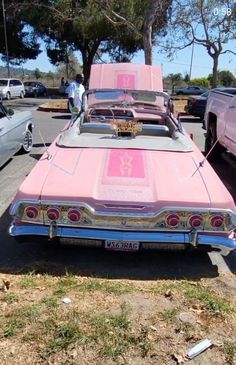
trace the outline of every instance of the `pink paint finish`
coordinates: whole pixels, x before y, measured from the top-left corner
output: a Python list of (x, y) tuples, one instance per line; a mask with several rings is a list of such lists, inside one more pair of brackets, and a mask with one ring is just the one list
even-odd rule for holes
[(116, 75), (117, 81), (117, 88), (124, 89), (135, 89), (136, 87), (136, 75), (132, 74), (118, 74)]
[(124, 149), (122, 150), (118, 149), (114, 149), (109, 152), (109, 160), (108, 165), (107, 172), (105, 173), (107, 177), (121, 177), (140, 178), (144, 178), (144, 164), (143, 157), (144, 151), (138, 150), (132, 150)]
[[(15, 200), (26, 199), (33, 199), (46, 201), (83, 202), (88, 204), (96, 209), (97, 204), (105, 203), (132, 204), (146, 205), (146, 211), (155, 211), (167, 206), (210, 208), (221, 208), (235, 210), (235, 206), (230, 195), (207, 162), (195, 173), (198, 161), (202, 161), (202, 155), (197, 149), (193, 152), (187, 153), (179, 153), (160, 151), (120, 150), (98, 149), (60, 148), (54, 144), (48, 149), (52, 157), (49, 161), (45, 156), (38, 162), (21, 186)], [(122, 160), (128, 162), (128, 168), (122, 169), (123, 164)]]
[(90, 77), (89, 89), (103, 89), (108, 88), (115, 89), (119, 88), (124, 89), (134, 89), (138, 90), (159, 91), (163, 91), (163, 86), (161, 70), (160, 66), (153, 66), (136, 64), (128, 63), (120, 63), (116, 64), (96, 64), (92, 65)]

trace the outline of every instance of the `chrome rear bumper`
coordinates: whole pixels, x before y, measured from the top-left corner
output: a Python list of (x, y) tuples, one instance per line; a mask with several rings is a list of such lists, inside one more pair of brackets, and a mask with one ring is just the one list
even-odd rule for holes
[(166, 246), (168, 247), (181, 245), (197, 247), (209, 247), (214, 250), (219, 250), (223, 255), (227, 255), (231, 251), (236, 250), (236, 235), (232, 234), (232, 238), (216, 235), (196, 233), (198, 231), (192, 231), (187, 233), (175, 232), (154, 232), (122, 231), (82, 228), (66, 227), (59, 227), (52, 223), (50, 226), (30, 225), (15, 225), (13, 221), (9, 229), (9, 234), (14, 237), (41, 236), (47, 237), (52, 239), (58, 237), (75, 243), (78, 239), (78, 246), (81, 240), (90, 240), (89, 247), (94, 239), (94, 246), (98, 246), (98, 242), (101, 241), (101, 246), (103, 241), (108, 240), (131, 241), (138, 241), (143, 249), (147, 248), (152, 249), (158, 248)]

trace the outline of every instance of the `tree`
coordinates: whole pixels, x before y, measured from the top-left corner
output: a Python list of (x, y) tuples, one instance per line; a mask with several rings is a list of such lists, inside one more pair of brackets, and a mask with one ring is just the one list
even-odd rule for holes
[[(168, 15), (168, 10), (173, 0), (144, 0), (130, 1), (126, 0), (125, 4), (131, 8), (136, 9), (132, 12), (124, 11), (124, 1), (110, 0), (97, 0), (96, 2), (101, 8), (104, 15), (109, 21), (113, 25), (119, 28), (126, 27), (130, 31), (136, 34), (136, 36), (142, 40), (142, 48), (144, 49), (145, 59), (145, 64), (152, 65), (152, 46), (155, 39), (155, 35), (161, 32), (167, 23)], [(116, 6), (120, 4), (122, 6)]]
[[(26, 23), (31, 25), (35, 30), (47, 43), (48, 51), (52, 64), (58, 64), (58, 56), (65, 57), (65, 44), (71, 51), (80, 50), (83, 63), (83, 72), (85, 76), (85, 83), (89, 78), (91, 65), (95, 59), (98, 52), (101, 54), (117, 47), (126, 55), (133, 53), (140, 47), (140, 42), (137, 42), (137, 36), (132, 32), (119, 29), (119, 33), (116, 27), (111, 25), (107, 19), (101, 11), (98, 3), (94, 0), (35, 0), (33, 8), (29, 0), (23, 0), (20, 2), (16, 0), (10, 0), (15, 2), (19, 12)], [(128, 13), (133, 11), (133, 7), (130, 8), (127, 6), (135, 2), (135, 0), (128, 0), (125, 2), (118, 0), (115, 4), (116, 7), (123, 9)]]
[(42, 73), (41, 72), (37, 67), (34, 71), (34, 75), (37, 80), (41, 78), (42, 77)]
[[(226, 70), (221, 70), (223, 71), (217, 71), (217, 79), (218, 81), (217, 86), (234, 86), (236, 82), (236, 78), (234, 76), (230, 71)], [(209, 82), (212, 83), (213, 75), (211, 74), (209, 74), (207, 78), (208, 78)]]
[(200, 78), (196, 78), (191, 80), (191, 85), (200, 86), (205, 88), (209, 88), (210, 87), (210, 83), (208, 78), (204, 77)]
[(219, 71), (219, 79), (220, 85), (225, 86), (232, 86), (236, 84), (236, 79), (232, 73), (230, 71), (226, 70), (221, 70), (223, 71)]
[(184, 77), (184, 81), (187, 83), (190, 81), (190, 77), (188, 73), (186, 73)]
[[(25, 23), (17, 12), (13, 13), (6, 8), (6, 24), (8, 53), (9, 63), (13, 65), (19, 65), (25, 62), (29, 59), (35, 59), (41, 51), (36, 35), (33, 29), (25, 27)], [(3, 35), (4, 33), (4, 28), (3, 19), (1, 15), (0, 20), (0, 31), (1, 35), (0, 40), (0, 54), (2, 55), (2, 59), (5, 63), (7, 59), (5, 39)], [(11, 1), (8, 0), (8, 6), (11, 5)]]
[(229, 46), (230, 40), (234, 40), (236, 36), (236, 22), (234, 0), (176, 0), (172, 9), (172, 17), (167, 39), (164, 49), (171, 55), (175, 51), (188, 47), (194, 43), (203, 46), (208, 54), (212, 58), (213, 64), (213, 70), (212, 87), (216, 87), (217, 83), (217, 76), (218, 64), (220, 55), (227, 53), (236, 54)]
[(179, 82), (183, 81), (183, 79), (181, 73), (178, 73), (176, 74), (171, 73), (167, 75), (167, 80), (169, 80), (171, 82), (172, 94), (174, 93), (174, 88)]
[(82, 68), (78, 61), (73, 52), (68, 55), (68, 59), (66, 63), (65, 62), (65, 61), (58, 62), (57, 66), (57, 70), (58, 74), (64, 76), (68, 80), (75, 78), (75, 75), (82, 72)]

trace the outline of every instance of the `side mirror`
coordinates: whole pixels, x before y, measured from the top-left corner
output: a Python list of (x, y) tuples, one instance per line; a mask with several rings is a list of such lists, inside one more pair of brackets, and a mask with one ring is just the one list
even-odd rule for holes
[(8, 109), (7, 110), (7, 114), (10, 116), (14, 115), (14, 110), (10, 108)]

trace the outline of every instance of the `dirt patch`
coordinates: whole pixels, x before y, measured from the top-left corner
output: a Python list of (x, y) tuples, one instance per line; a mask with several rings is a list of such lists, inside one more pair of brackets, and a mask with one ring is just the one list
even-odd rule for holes
[[(103, 364), (107, 365), (120, 364), (176, 364), (181, 357), (185, 363), (202, 365), (211, 364), (218, 365), (235, 364), (236, 348), (236, 332), (235, 297), (228, 295), (228, 291), (221, 290), (220, 281), (224, 287), (235, 288), (235, 279), (232, 275), (227, 282), (227, 277), (203, 280), (196, 282), (181, 280), (134, 281), (130, 280), (105, 280), (86, 278), (67, 274), (63, 277), (34, 274), (29, 275), (5, 275), (3, 279), (11, 284), (7, 287), (3, 285), (0, 294), (0, 364), (23, 364)], [(187, 350), (204, 338), (210, 338), (216, 345), (191, 361), (185, 358)], [(62, 303), (65, 297), (71, 298), (69, 304)]]

